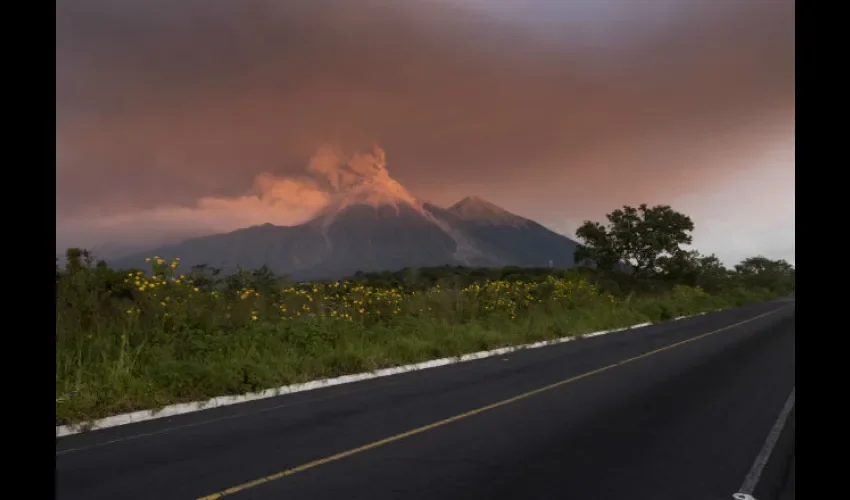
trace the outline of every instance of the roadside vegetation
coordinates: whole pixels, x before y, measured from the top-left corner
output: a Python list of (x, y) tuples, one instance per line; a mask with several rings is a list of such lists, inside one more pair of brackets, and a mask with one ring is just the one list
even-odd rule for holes
[(681, 248), (690, 244), (693, 221), (668, 206), (642, 207), (613, 210), (605, 224), (587, 221), (576, 233), (582, 245), (576, 255), (578, 266), (572, 270), (507, 268), (489, 269), (446, 267), (357, 274), (342, 281), (300, 283), (273, 274), (267, 269), (243, 270), (227, 276), (204, 266), (183, 270), (178, 259), (169, 262), (152, 255), (147, 269), (112, 269), (83, 249), (68, 249), (65, 263), (56, 263), (57, 308), (56, 325), (56, 424), (76, 423), (119, 413), (249, 391), (490, 349), (626, 326), (790, 296), (794, 286), (794, 268), (786, 262), (755, 256), (727, 270), (716, 257)]

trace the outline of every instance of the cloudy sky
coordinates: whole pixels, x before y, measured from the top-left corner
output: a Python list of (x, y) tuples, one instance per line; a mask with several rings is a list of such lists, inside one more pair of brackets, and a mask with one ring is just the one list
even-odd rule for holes
[(77, 0), (57, 3), (56, 46), (57, 246), (155, 243), (178, 235), (228, 230), (259, 223), (293, 224), (309, 218), (327, 199), (304, 177), (317, 152), (329, 146), (354, 153), (378, 145), (385, 150), (390, 174), (420, 198), (446, 206), (472, 193), (569, 235), (585, 219), (597, 220), (622, 204), (669, 204), (695, 218), (695, 246), (730, 263), (757, 253), (794, 262), (795, 221), (794, 132), (794, 4), (792, 0), (384, 0)]

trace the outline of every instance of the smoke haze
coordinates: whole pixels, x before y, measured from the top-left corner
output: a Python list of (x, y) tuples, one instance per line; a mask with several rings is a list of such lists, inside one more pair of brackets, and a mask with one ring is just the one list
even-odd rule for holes
[(793, 261), (794, 221), (794, 2), (789, 0), (605, 0), (504, 2), (476, 0), (312, 0), (308, 2), (260, 0), (107, 1), (85, 0), (57, 3), (57, 245), (151, 244), (180, 235), (222, 231), (259, 223), (291, 224), (306, 220), (331, 201), (336, 193), (372, 172), (374, 161), (350, 161), (355, 153), (383, 147), (391, 174), (417, 197), (445, 205), (471, 193), (569, 234), (585, 218), (597, 219), (623, 203), (671, 203), (696, 219), (698, 247), (732, 261), (753, 252), (777, 252)]

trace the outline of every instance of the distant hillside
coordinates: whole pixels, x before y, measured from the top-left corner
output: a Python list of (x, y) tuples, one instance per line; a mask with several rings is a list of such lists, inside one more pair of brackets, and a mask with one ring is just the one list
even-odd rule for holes
[[(304, 224), (289, 227), (266, 224), (242, 229), (227, 233), (189, 239), (177, 244), (160, 247), (110, 262), (115, 267), (144, 267), (144, 258), (155, 255), (167, 259), (180, 256), (183, 268), (204, 264), (231, 272), (237, 267), (254, 268), (266, 265), (277, 273), (300, 279), (340, 278), (358, 271), (372, 272), (410, 267), (429, 267), (447, 265), (490, 267), (512, 266), (531, 267), (571, 267), (576, 244), (573, 240), (552, 231), (533, 221), (514, 215), (482, 200), (468, 198), (448, 209), (426, 204), (418, 207), (405, 204), (349, 205), (338, 212), (326, 213)], [(481, 216), (485, 207), (489, 217)]]
[(301, 225), (287, 227), (268, 224), (240, 229), (232, 232), (188, 239), (180, 243), (155, 248), (109, 262), (116, 267), (144, 267), (144, 257), (157, 256), (167, 259), (180, 256), (183, 267), (205, 264), (230, 272), (238, 266), (250, 268), (266, 265), (274, 271), (298, 279), (338, 278), (358, 272), (392, 271), (408, 267), (432, 267), (446, 265), (460, 265), (476, 267), (498, 267), (507, 266), (567, 268), (572, 266), (576, 242), (535, 222), (511, 213), (478, 197), (467, 197), (447, 209), (419, 201), (386, 173), (383, 153), (379, 150), (373, 157), (375, 165), (357, 165), (357, 177), (337, 193), (328, 207), (313, 219)]

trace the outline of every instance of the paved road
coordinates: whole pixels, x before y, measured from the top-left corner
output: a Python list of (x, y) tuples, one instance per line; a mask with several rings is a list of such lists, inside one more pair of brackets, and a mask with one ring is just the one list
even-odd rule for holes
[[(642, 500), (731, 499), (741, 486), (795, 385), (795, 327), (793, 302), (764, 304), (493, 358), (98, 431), (56, 440), (57, 496), (61, 499), (197, 499), (273, 475), (228, 495), (226, 499), (515, 499)], [(755, 490), (756, 500), (793, 498), (794, 465), (793, 411)]]

